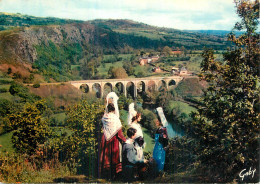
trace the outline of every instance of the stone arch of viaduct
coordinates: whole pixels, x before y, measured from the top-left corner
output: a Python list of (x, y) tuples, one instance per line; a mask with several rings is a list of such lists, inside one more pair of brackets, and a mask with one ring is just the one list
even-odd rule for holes
[(149, 87), (153, 86), (154, 90), (157, 90), (162, 86), (166, 87), (168, 90), (169, 86), (174, 86), (178, 84), (183, 78), (184, 77), (176, 76), (170, 76), (168, 77), (163, 77), (143, 78), (137, 78), (117, 79), (108, 79), (94, 80), (90, 80), (70, 81), (70, 82), (73, 86), (79, 89), (80, 89), (82, 85), (86, 85), (88, 89), (89, 92), (93, 92), (95, 87), (99, 85), (101, 97), (103, 97), (104, 91), (105, 86), (107, 85), (111, 87), (111, 92), (115, 89), (118, 84), (121, 84), (123, 88), (123, 92), (126, 97), (127, 93), (127, 87), (130, 83), (133, 87), (133, 97), (135, 98), (137, 95), (137, 90), (147, 91)]

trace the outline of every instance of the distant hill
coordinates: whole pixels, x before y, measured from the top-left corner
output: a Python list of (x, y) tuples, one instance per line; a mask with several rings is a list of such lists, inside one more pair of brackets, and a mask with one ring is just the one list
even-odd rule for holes
[[(230, 31), (226, 30), (185, 30), (185, 31), (193, 33), (201, 33), (211, 35), (221, 36), (225, 36), (230, 33), (231, 33), (231, 29)], [(240, 31), (237, 31), (233, 32), (237, 35), (240, 35), (244, 33), (245, 32)]]
[(184, 31), (176, 29), (170, 28), (164, 28), (153, 26), (148, 25), (143, 23), (136, 22), (131, 20), (123, 19), (116, 20), (108, 19), (98, 19), (100, 20), (87, 21), (90, 23), (99, 27), (106, 29), (111, 30), (115, 32), (127, 35), (132, 35), (140, 37), (145, 37), (154, 40), (162, 42), (166, 45), (176, 47), (174, 48), (183, 46), (188, 49), (203, 49), (203, 47), (209, 47), (220, 50), (227, 47), (230, 43), (227, 42), (224, 34), (214, 35), (216, 34), (204, 34), (203, 32), (195, 31)]
[(23, 15), (19, 13), (15, 14), (14, 13), (10, 13), (0, 12), (0, 31), (3, 30), (11, 29), (17, 27), (26, 26), (28, 27), (34, 25), (59, 25), (73, 23), (77, 23), (84, 22), (79, 20), (62, 19), (51, 17), (42, 18), (44, 17), (38, 17), (27, 15)]
[(138, 50), (158, 50), (168, 46), (174, 49), (184, 47), (189, 50), (201, 50), (205, 47), (209, 47), (218, 50), (222, 50), (231, 45), (223, 36), (209, 35), (195, 32), (195, 33), (175, 29), (163, 28), (152, 26), (142, 23), (124, 19), (114, 20), (110, 19), (104, 20), (83, 21), (53, 18), (43, 18), (17, 14), (0, 13), (0, 25), (4, 30), (0, 31), (0, 64), (5, 72), (10, 64), (16, 67), (23, 64), (23, 68), (28, 68), (28, 72), (23, 69), (23, 73), (36, 73), (44, 76), (46, 80), (52, 79), (55, 81), (64, 81), (74, 79), (71, 70), (71, 65), (78, 65), (83, 61), (88, 61), (89, 56), (99, 56), (109, 54), (127, 53), (131, 50), (132, 53)]

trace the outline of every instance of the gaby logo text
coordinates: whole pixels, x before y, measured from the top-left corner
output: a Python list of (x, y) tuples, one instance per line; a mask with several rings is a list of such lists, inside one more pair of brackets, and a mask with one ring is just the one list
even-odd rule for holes
[(242, 180), (243, 181), (245, 177), (245, 176), (249, 176), (252, 175), (252, 179), (253, 178), (256, 171), (256, 169), (252, 170), (251, 171), (251, 166), (249, 170), (250, 171), (246, 171), (246, 169), (243, 169), (239, 174), (239, 176)]

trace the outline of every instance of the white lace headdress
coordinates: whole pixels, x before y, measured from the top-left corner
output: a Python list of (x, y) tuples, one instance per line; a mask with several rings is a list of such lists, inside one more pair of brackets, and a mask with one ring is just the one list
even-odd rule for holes
[(137, 113), (134, 108), (134, 103), (133, 103), (129, 104), (128, 121), (129, 126), (132, 122), (132, 118), (135, 116), (136, 116)]
[(107, 107), (109, 103), (109, 102), (112, 103), (109, 101), (113, 101), (112, 102), (114, 105), (115, 109), (115, 113), (119, 118), (119, 112), (118, 103), (117, 102), (119, 98), (116, 94), (115, 92), (112, 92), (108, 93), (108, 94), (106, 98), (106, 113), (107, 111)]
[(160, 107), (156, 108), (156, 109), (159, 115), (161, 121), (164, 127), (168, 126), (168, 123), (163, 111), (162, 107)]

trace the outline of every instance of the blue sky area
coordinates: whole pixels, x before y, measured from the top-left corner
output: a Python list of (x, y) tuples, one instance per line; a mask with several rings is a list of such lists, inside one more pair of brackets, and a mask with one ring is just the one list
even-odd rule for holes
[(173, 28), (184, 30), (204, 30), (208, 29), (215, 30), (231, 30), (235, 24), (239, 19), (236, 14), (234, 0), (0, 0), (0, 12), (18, 13), (42, 17), (55, 17), (82, 20), (105, 19), (129, 19), (155, 26)]

